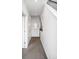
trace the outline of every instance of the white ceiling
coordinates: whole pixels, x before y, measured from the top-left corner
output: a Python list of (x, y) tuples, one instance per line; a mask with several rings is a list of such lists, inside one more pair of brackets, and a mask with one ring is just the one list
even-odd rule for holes
[(44, 6), (44, 4), (45, 4), (47, 0), (23, 0), (24, 3), (28, 11), (31, 16), (37, 16), (41, 14), (43, 10)]

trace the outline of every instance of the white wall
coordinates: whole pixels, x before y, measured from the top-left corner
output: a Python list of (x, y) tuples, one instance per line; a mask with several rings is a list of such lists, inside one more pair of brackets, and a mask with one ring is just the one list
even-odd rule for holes
[(31, 36), (34, 37), (39, 37), (39, 33), (40, 25), (40, 20), (39, 16), (32, 16), (31, 19), (31, 24), (32, 24), (31, 28), (32, 26), (31, 31)]
[(22, 13), (27, 16), (30, 14), (28, 12), (26, 6), (24, 2), (24, 0), (22, 0)]
[(31, 38), (31, 18), (29, 14), (25, 4), (24, 1), (25, 0), (22, 0), (22, 14), (23, 12), (24, 16), (22, 16), (22, 25), (23, 29), (22, 27), (23, 31), (23, 35), (22, 44), (22, 48), (27, 48), (28, 46), (28, 44)]
[(22, 27), (23, 33), (22, 44), (22, 48), (27, 48), (30, 40), (31, 40), (31, 20), (30, 16), (22, 16)]
[[(57, 19), (55, 15), (53, 13), (54, 12), (53, 9), (52, 10), (46, 6), (44, 9), (44, 11), (42, 15), (41, 14), (41, 18), (43, 29), (43, 31), (41, 33), (41, 41), (45, 50), (46, 54), (48, 58), (49, 59), (57, 59)], [(52, 12), (52, 11), (53, 11), (53, 12)]]
[(26, 16), (22, 16), (22, 32), (23, 30), (22, 34), (23, 32), (22, 36), (23, 34), (22, 38), (23, 36), (22, 41), (22, 48), (27, 48), (28, 44), (28, 26), (25, 25), (27, 25), (28, 17), (29, 16), (24, 17)]

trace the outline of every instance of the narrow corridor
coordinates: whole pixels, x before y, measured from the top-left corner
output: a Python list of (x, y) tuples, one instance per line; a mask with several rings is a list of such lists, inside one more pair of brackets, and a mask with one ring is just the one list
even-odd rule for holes
[(30, 42), (28, 48), (22, 48), (22, 59), (47, 59), (47, 58), (42, 45), (39, 37), (33, 37)]

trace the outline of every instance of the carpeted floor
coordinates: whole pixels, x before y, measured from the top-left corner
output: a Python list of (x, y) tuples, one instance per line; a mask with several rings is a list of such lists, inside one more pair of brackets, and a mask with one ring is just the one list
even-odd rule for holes
[(22, 59), (47, 59), (47, 58), (42, 45), (40, 39), (41, 38), (32, 38), (28, 47), (29, 48), (22, 48)]

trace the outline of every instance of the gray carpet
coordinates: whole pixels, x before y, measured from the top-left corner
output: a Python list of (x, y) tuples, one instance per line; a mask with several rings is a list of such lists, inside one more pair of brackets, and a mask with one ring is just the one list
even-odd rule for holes
[(41, 43), (40, 38), (32, 38), (32, 40), (31, 40), (29, 45), (28, 48), (22, 48), (22, 59), (47, 59), (46, 55), (43, 48)]

